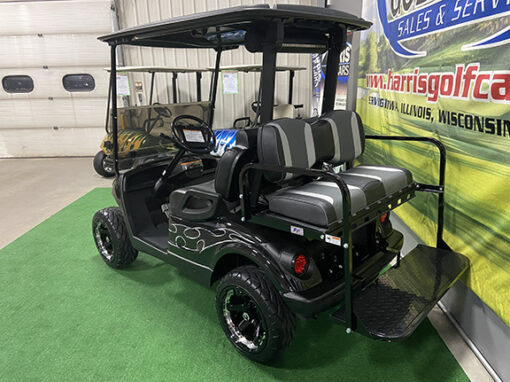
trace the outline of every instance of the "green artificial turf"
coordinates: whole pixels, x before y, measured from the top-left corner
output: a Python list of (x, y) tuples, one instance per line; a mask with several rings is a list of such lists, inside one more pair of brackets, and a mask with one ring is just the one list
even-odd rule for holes
[(299, 322), (294, 342), (279, 360), (269, 366), (252, 363), (238, 354), (226, 339), (217, 321), (214, 303), (214, 292), (187, 279), (169, 265), (142, 253), (130, 269), (117, 271), (107, 267), (97, 253), (91, 234), (91, 218), (96, 210), (114, 204), (109, 189), (95, 189), (59, 212), (0, 251), (0, 381), (18, 381), (35, 380), (56, 381), (97, 380), (178, 381), (189, 380), (212, 381), (240, 380), (389, 381), (466, 381), (466, 376), (428, 321), (423, 324), (411, 338), (401, 343), (384, 343), (368, 339), (358, 334), (346, 335), (344, 327), (331, 323), (327, 317)]

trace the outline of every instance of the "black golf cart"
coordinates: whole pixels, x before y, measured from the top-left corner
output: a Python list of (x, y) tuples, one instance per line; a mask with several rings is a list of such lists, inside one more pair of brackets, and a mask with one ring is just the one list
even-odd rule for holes
[[(232, 8), (186, 16), (125, 30), (99, 38), (111, 45), (111, 73), (115, 74), (116, 46), (120, 44), (159, 47), (215, 49), (216, 63), (210, 97), (211, 107), (208, 121), (187, 115), (178, 115), (172, 122), (172, 137), (179, 150), (172, 160), (156, 160), (120, 173), (117, 162), (117, 104), (113, 96), (113, 143), (116, 177), (112, 191), (119, 206), (99, 210), (93, 217), (93, 235), (100, 254), (107, 264), (118, 269), (134, 262), (140, 250), (175, 266), (188, 276), (206, 285), (217, 285), (216, 306), (219, 321), (228, 339), (237, 350), (250, 360), (267, 362), (292, 342), (296, 317), (312, 318), (328, 310), (335, 321), (345, 324), (348, 333), (355, 331), (374, 338), (393, 342), (408, 337), (425, 318), (428, 312), (470, 265), (465, 257), (450, 250), (442, 239), (445, 161), (445, 148), (434, 138), (382, 136), (365, 136), (362, 121), (354, 111), (333, 111), (339, 56), (345, 44), (347, 30), (369, 29), (370, 23), (346, 13), (320, 8), (290, 5), (233, 7)], [(237, 144), (215, 162), (207, 155), (214, 146), (215, 136), (211, 128), (222, 51), (243, 47), (252, 52), (262, 52), (260, 126), (238, 131)], [(328, 52), (322, 116), (312, 119), (272, 118), (273, 111), (276, 57), (279, 52), (319, 53)], [(417, 183), (407, 169), (378, 165), (352, 166), (352, 162), (363, 153), (366, 139), (386, 139), (435, 144), (440, 154), (438, 185)], [(388, 215), (391, 210), (413, 198), (419, 191), (438, 194), (437, 246), (420, 245), (401, 259), (403, 235), (392, 228)], [(345, 171), (334, 172), (338, 165), (344, 165)], [(112, 94), (116, 93), (116, 83), (112, 82)]]

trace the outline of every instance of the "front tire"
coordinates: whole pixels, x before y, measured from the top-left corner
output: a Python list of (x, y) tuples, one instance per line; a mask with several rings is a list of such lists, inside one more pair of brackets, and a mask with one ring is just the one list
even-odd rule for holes
[(103, 151), (99, 151), (94, 157), (93, 164), (95, 171), (100, 175), (104, 177), (111, 177), (115, 175), (114, 171), (111, 167), (107, 166), (105, 161), (107, 156), (106, 155)]
[(109, 207), (96, 212), (92, 221), (92, 227), (94, 239), (99, 253), (104, 261), (110, 266), (118, 269), (126, 267), (136, 260), (138, 253), (132, 246), (122, 213), (118, 207)]
[(296, 323), (296, 317), (285, 304), (279, 293), (262, 270), (253, 266), (244, 266), (235, 269), (227, 274), (219, 283), (216, 296), (216, 305), (219, 321), (227, 337), (233, 346), (244, 356), (256, 362), (265, 363), (276, 357), (279, 352), (290, 345), (294, 334)]

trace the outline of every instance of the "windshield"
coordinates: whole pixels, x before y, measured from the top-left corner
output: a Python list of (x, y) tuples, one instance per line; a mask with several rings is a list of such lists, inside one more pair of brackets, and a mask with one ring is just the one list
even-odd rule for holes
[[(193, 103), (165, 104), (156, 103), (150, 106), (137, 106), (118, 108), (118, 148), (119, 160), (126, 159), (133, 160), (147, 160), (165, 156), (176, 151), (175, 145), (170, 140), (171, 134), (171, 124), (175, 117), (182, 115), (192, 115), (207, 121), (209, 112), (209, 102), (195, 102)], [(111, 120), (110, 121), (108, 131), (109, 141), (113, 143)], [(108, 150), (109, 146), (104, 148)]]

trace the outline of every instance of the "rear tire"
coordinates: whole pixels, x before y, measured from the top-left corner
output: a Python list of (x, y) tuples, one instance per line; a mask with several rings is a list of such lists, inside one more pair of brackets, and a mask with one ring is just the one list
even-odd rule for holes
[(243, 266), (233, 270), (223, 277), (217, 288), (216, 301), (217, 314), (221, 325), (227, 337), (233, 346), (244, 356), (253, 361), (265, 363), (273, 359), (285, 348), (289, 346), (293, 338), (296, 324), (296, 317), (285, 304), (282, 298), (272, 283), (263, 271), (253, 266)]
[(104, 177), (111, 177), (115, 175), (115, 174), (112, 168), (107, 167), (105, 163), (106, 155), (103, 151), (99, 151), (94, 157), (93, 164), (95, 171), (100, 175)]
[(136, 260), (138, 253), (132, 246), (122, 213), (118, 207), (110, 207), (97, 211), (93, 218), (92, 224), (93, 236), (99, 253), (104, 261), (110, 266), (118, 269), (126, 267)]

